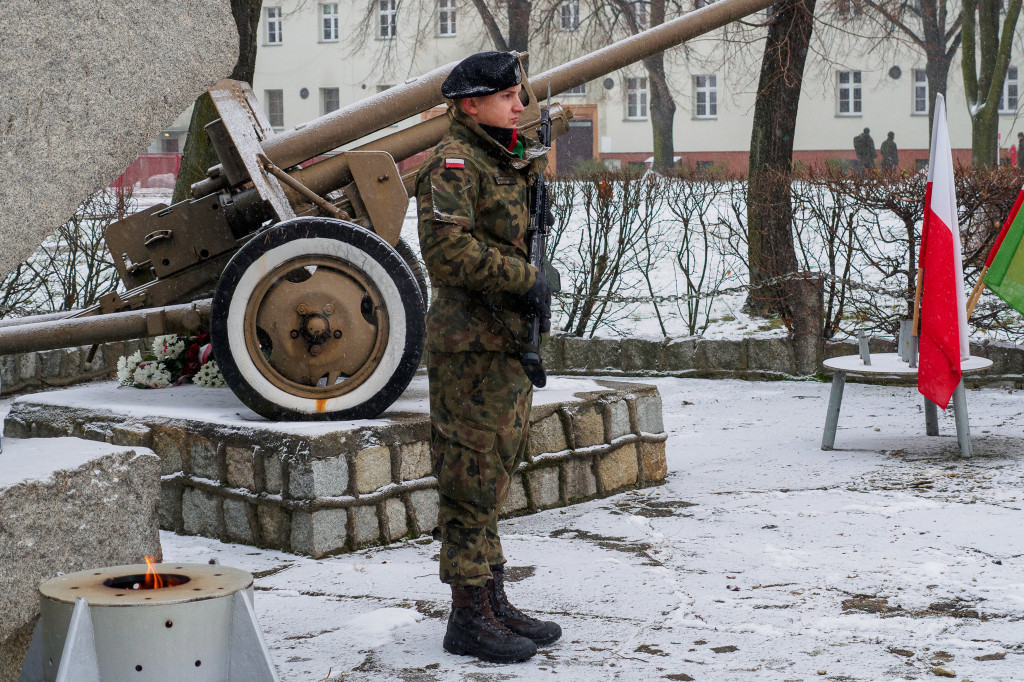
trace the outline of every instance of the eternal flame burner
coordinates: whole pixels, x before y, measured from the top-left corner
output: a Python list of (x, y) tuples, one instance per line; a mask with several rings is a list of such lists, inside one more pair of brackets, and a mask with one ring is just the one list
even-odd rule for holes
[(245, 571), (216, 564), (155, 564), (148, 574), (146, 564), (120, 566), (82, 571), (50, 579), (39, 586), (41, 618), (21, 680), (55, 682), (182, 682), (279, 682), (253, 613), (253, 576)]

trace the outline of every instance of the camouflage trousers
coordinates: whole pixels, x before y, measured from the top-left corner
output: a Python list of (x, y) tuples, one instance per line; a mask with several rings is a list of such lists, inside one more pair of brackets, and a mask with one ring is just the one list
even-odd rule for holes
[(515, 356), (501, 352), (471, 352), (449, 353), (430, 351), (427, 360), (430, 391), (432, 460), (439, 485), (439, 514), (435, 537), (441, 540), (440, 577), (443, 582), (459, 586), (483, 586), (491, 577), (490, 566), (505, 563), (497, 528), (498, 514), (509, 490), (512, 473), (524, 458), (532, 397), (532, 387)]

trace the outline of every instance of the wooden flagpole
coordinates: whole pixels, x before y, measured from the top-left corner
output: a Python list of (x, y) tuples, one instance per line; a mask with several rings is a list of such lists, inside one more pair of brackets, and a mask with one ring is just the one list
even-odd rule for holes
[(920, 310), (922, 289), (923, 273), (923, 268), (918, 268), (916, 277), (915, 298), (914, 304), (911, 337), (919, 337)]
[(984, 278), (989, 268), (989, 265), (984, 266), (970, 295), (967, 300), (966, 319), (970, 319), (974, 309), (980, 299), (984, 289)]

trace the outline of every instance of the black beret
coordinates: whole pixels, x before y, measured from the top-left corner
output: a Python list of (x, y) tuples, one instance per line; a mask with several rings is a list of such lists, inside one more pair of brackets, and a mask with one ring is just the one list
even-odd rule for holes
[(456, 65), (442, 84), (441, 90), (444, 97), (448, 99), (458, 99), (490, 95), (522, 83), (522, 77), (519, 59), (514, 53), (490, 51), (473, 54)]

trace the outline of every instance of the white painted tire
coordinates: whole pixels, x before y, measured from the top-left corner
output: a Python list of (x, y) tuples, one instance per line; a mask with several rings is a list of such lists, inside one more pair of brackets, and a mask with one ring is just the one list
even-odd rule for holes
[[(327, 218), (299, 218), (273, 226), (254, 237), (233, 256), (221, 276), (211, 308), (211, 337), (215, 357), (228, 384), (244, 404), (260, 414), (272, 420), (302, 419), (359, 419), (376, 417), (395, 401), (407, 387), (419, 364), (424, 342), (424, 306), (416, 278), (403, 258), (375, 233), (348, 222)], [(281, 387), (288, 382), (272, 381), (250, 355), (246, 342), (245, 314), (250, 299), (267, 275), (288, 262), (312, 255), (342, 262), (372, 283), (387, 314), (387, 336), (383, 353), (370, 373), (340, 395), (323, 399), (300, 395)]]

